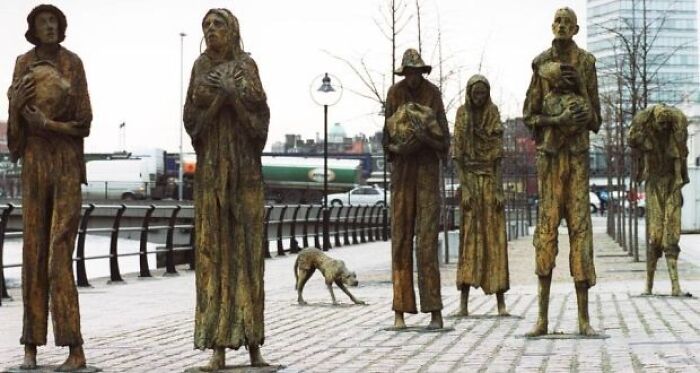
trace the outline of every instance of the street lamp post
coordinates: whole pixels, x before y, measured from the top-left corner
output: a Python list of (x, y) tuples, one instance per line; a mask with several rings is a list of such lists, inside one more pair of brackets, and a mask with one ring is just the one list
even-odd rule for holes
[(179, 158), (178, 181), (178, 200), (183, 200), (183, 166), (184, 162), (183, 158), (183, 139), (184, 117), (183, 95), (184, 85), (184, 61), (183, 57), (184, 45), (184, 37), (187, 35), (183, 32), (179, 32), (181, 44), (180, 53), (180, 106), (179, 141)]
[[(322, 248), (325, 252), (330, 248), (329, 225), (328, 194), (328, 107), (337, 103), (340, 99), (342, 95), (342, 85), (337, 77), (325, 73), (323, 76), (318, 76), (312, 83), (310, 88), (312, 100), (317, 104), (323, 106), (324, 110), (324, 151), (323, 198), (322, 214), (323, 224), (323, 241)], [(319, 79), (321, 84), (319, 85)]]

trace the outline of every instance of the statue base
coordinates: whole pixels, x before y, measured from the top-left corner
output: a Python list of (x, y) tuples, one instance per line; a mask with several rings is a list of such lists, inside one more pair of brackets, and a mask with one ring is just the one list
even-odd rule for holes
[(452, 327), (445, 327), (437, 329), (428, 329), (425, 327), (412, 327), (398, 328), (391, 326), (393, 327), (382, 328), (381, 330), (385, 331), (406, 332), (429, 333), (438, 333), (454, 331), (455, 329)]
[[(274, 373), (286, 368), (284, 365), (272, 365), (259, 367), (255, 367), (248, 365), (233, 365), (231, 366), (227, 366), (224, 368), (216, 370), (216, 372), (221, 373)], [(186, 373), (198, 373), (211, 372), (203, 370), (204, 367), (192, 367), (194, 368), (189, 368), (184, 371)]]
[(484, 319), (522, 319), (525, 317), (518, 315), (507, 315), (489, 314), (485, 314), (469, 315), (465, 316), (457, 314), (452, 314), (445, 317), (448, 319), (477, 319), (475, 320)]
[[(18, 366), (9, 368), (3, 371), (3, 373), (51, 373), (55, 372), (59, 368), (59, 364), (54, 366), (38, 366), (34, 369), (23, 369)], [(92, 373), (101, 372), (102, 369), (92, 366), (88, 365), (86, 367), (71, 371), (73, 373)]]
[(633, 295), (629, 297), (636, 298), (652, 297), (651, 298), (657, 297), (678, 298), (685, 298), (698, 299), (691, 294), (693, 293), (685, 292), (680, 295), (664, 294), (657, 293), (647, 294), (643, 293), (638, 295)]
[(571, 333), (555, 332), (547, 334), (537, 336), (519, 335), (515, 338), (522, 338), (530, 340), (546, 340), (569, 339), (580, 339), (607, 339), (611, 336), (601, 333), (593, 335), (584, 335), (576, 333)]

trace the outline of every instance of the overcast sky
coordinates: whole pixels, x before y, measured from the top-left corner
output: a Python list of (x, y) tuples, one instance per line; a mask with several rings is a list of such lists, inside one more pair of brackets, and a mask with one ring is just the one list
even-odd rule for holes
[[(119, 123), (126, 122), (126, 148), (158, 147), (177, 152), (180, 136), (180, 32), (184, 32), (184, 71), (186, 89), (192, 64), (199, 54), (202, 37), (201, 19), (210, 7), (227, 7), (239, 18), (245, 48), (257, 62), (271, 109), (271, 121), (267, 149), (287, 133), (298, 133), (310, 138), (323, 131), (322, 109), (314, 104), (309, 95), (310, 82), (319, 74), (329, 72), (340, 78), (345, 87), (365, 93), (359, 81), (343, 63), (329, 56), (328, 52), (356, 61), (364, 55), (370, 68), (386, 72), (390, 63), (390, 45), (378, 29), (386, 0), (235, 0), (231, 1), (201, 0), (58, 0), (52, 2), (65, 12), (69, 24), (64, 46), (78, 54), (84, 62), (94, 115), (91, 135), (86, 141), (86, 152), (108, 152), (120, 150)], [(423, 55), (426, 62), (438, 65), (437, 34), (440, 25), (445, 70), (460, 68), (460, 72), (445, 90), (445, 101), (449, 101), (478, 69), (491, 80), (493, 98), (505, 118), (519, 115), (530, 75), (530, 61), (551, 43), (550, 27), (555, 9), (568, 5), (578, 13), (581, 30), (575, 41), (585, 48), (586, 0), (422, 0)], [(3, 28), (0, 52), (0, 91), (9, 86), (16, 57), (32, 47), (24, 38), (27, 13), (43, 1), (1, 0), (0, 5), (0, 24)], [(381, 129), (383, 122), (377, 114), (378, 104), (360, 97), (346, 89), (341, 101), (329, 110), (330, 122), (341, 122), (349, 134), (362, 132), (369, 135)], [(417, 26), (414, 18), (399, 36), (398, 64), (404, 48), (417, 47)], [(3, 93), (0, 97), (0, 119), (7, 118), (7, 98)], [(391, 76), (376, 76), (384, 92), (389, 87)], [(407, 13), (414, 13), (415, 0), (407, 0)], [(185, 133), (185, 151), (192, 151)], [(453, 120), (453, 109), (447, 116)], [(435, 65), (432, 76), (438, 73)]]

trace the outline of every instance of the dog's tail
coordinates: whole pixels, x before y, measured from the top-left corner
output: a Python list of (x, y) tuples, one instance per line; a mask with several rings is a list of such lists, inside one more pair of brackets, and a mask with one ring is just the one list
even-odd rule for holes
[(297, 254), (297, 257), (294, 263), (294, 271), (295, 279), (294, 286), (295, 290), (299, 290), (297, 289), (298, 285), (298, 265), (299, 257)]

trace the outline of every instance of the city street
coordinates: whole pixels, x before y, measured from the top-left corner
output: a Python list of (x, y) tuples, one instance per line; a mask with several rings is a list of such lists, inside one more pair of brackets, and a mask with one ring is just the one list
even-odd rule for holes
[[(455, 330), (438, 333), (384, 331), (392, 324), (390, 266), (390, 243), (379, 242), (333, 249), (328, 254), (344, 260), (349, 268), (357, 272), (360, 285), (350, 291), (369, 305), (353, 305), (341, 291), (335, 291), (341, 306), (331, 306), (329, 295), (318, 272), (308, 283), (304, 295), (310, 306), (297, 306), (292, 266), (296, 256), (275, 257), (266, 262), (266, 340), (262, 350), (267, 362), (285, 365), (284, 372), (564, 372), (679, 372), (700, 371), (700, 302), (698, 298), (640, 297), (644, 281), (644, 262), (634, 263), (604, 232), (604, 218), (594, 219), (598, 283), (590, 292), (590, 310), (594, 328), (610, 337), (606, 339), (582, 339), (570, 338), (531, 340), (521, 337), (533, 326), (537, 312), (537, 293), (532, 236), (521, 237), (509, 244), (511, 289), (505, 296), (512, 317), (495, 317), (496, 301), (477, 290), (471, 292), (471, 317), (460, 319), (449, 317), (458, 308), (459, 294), (454, 286), (455, 262), (442, 265), (442, 291), (446, 326)], [(80, 290), (82, 325), (88, 363), (109, 372), (178, 372), (207, 363), (209, 352), (193, 350), (194, 273), (182, 267), (179, 276), (144, 279), (126, 275), (126, 285), (106, 285), (106, 279), (92, 279), (93, 288)], [(568, 274), (568, 237), (561, 228), (558, 266), (555, 270), (550, 309), (550, 329), (563, 333), (576, 332), (576, 299), (573, 284)], [(15, 300), (4, 302), (0, 310), (0, 371), (20, 364), (23, 350), (18, 342), (21, 331), (22, 309), (20, 290), (14, 287), (10, 292)], [(683, 237), (679, 268), (683, 290), (700, 295), (700, 268), (687, 259), (698, 257), (699, 237)], [(39, 349), (39, 362), (43, 365), (60, 364), (68, 350), (55, 348), (49, 335), (49, 345)], [(664, 264), (660, 265), (655, 290), (661, 294), (669, 294), (670, 286)], [(227, 353), (230, 365), (247, 363), (247, 352), (240, 350)], [(426, 314), (406, 316), (409, 326), (425, 326), (430, 316)]]

